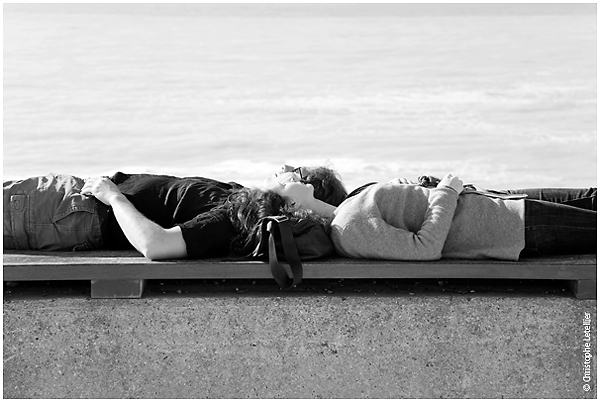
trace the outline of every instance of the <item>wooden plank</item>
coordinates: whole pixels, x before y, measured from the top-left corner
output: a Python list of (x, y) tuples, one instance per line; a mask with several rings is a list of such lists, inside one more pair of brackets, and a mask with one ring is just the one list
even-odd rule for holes
[[(17, 250), (4, 250), (3, 259), (5, 265), (55, 265), (66, 264), (71, 265), (100, 263), (104, 265), (109, 264), (121, 264), (125, 263), (147, 265), (168, 263), (173, 264), (199, 264), (221, 262), (232, 262), (251, 263), (255, 261), (236, 259), (212, 259), (190, 260), (186, 259), (161, 261), (150, 261), (135, 251), (108, 251), (62, 252), (52, 252)], [(508, 265), (514, 264), (521, 265), (537, 265), (542, 263), (550, 265), (596, 265), (596, 253), (587, 255), (570, 255), (534, 258), (523, 259), (517, 262), (494, 260), (454, 260), (448, 259), (426, 262), (415, 262), (419, 264), (438, 264), (442, 265), (465, 264)], [(306, 261), (305, 264), (320, 264), (324, 262), (331, 264), (404, 264), (412, 262), (351, 259), (337, 257), (337, 258), (324, 259), (313, 261)]]
[[(257, 279), (272, 278), (267, 264), (260, 261), (220, 260), (188, 260), (150, 261), (135, 252), (99, 252), (63, 253), (25, 252), (20, 251), (4, 253), (4, 279), (9, 281), (30, 280), (142, 279), (239, 279), (248, 278)], [(304, 262), (304, 278), (334, 279), (341, 278), (487, 278), (533, 279), (560, 279), (573, 280), (596, 279), (596, 255), (585, 255), (530, 259), (517, 262), (486, 260), (445, 260), (426, 262), (406, 262), (337, 258)]]
[[(459, 264), (404, 263), (386, 264), (333, 262), (324, 261), (319, 263), (304, 263), (304, 279), (371, 278), (494, 278), (527, 279), (596, 279), (595, 266), (575, 265), (517, 265)], [(272, 277), (268, 264), (261, 262), (205, 262), (193, 264), (159, 263), (148, 265), (132, 264), (114, 265), (85, 264), (67, 265), (4, 265), (4, 280), (14, 281), (25, 280), (73, 280), (106, 279), (239, 279), (247, 278), (260, 279)]]
[[(3, 256), (4, 281), (69, 280), (91, 280), (91, 298), (140, 298), (143, 293), (145, 281), (149, 279), (272, 279), (268, 263), (257, 261), (223, 259), (151, 261), (134, 251), (53, 252), (6, 250)], [(528, 259), (517, 262), (489, 260), (444, 260), (424, 262), (409, 262), (336, 258), (304, 262), (304, 279), (330, 279), (451, 278), (522, 279), (550, 279), (569, 280), (576, 297), (582, 299), (596, 298), (596, 282), (597, 260), (596, 255), (576, 255)]]

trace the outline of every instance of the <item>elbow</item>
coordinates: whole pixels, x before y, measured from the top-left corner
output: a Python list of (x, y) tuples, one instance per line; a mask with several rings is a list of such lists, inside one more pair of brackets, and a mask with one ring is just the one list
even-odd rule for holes
[(159, 260), (183, 258), (187, 257), (187, 251), (185, 247), (185, 243), (170, 242), (168, 237), (157, 236), (152, 238), (142, 246), (141, 245), (138, 249), (144, 256), (146, 258), (153, 261)]
[(442, 257), (442, 252), (444, 244), (442, 241), (432, 241), (429, 239), (420, 237), (415, 234), (416, 254), (419, 260), (427, 261), (431, 261), (440, 260)]
[(144, 257), (148, 259), (153, 261), (162, 259), (161, 258), (161, 254), (151, 247), (139, 247), (138, 250)]
[(165, 257), (161, 256), (163, 255), (152, 250), (147, 250), (142, 252), (145, 258), (150, 259), (148, 260), (155, 261), (165, 259)]
[(431, 252), (433, 253), (429, 253), (424, 256), (423, 260), (428, 261), (434, 261), (439, 260), (443, 257), (442, 256), (441, 252)]
[(182, 258), (181, 256), (177, 256), (167, 251), (153, 250), (147, 250), (142, 252), (145, 258), (150, 259), (148, 260), (155, 261), (169, 259), (178, 258)]
[(163, 249), (165, 244), (157, 240), (149, 241), (144, 244), (137, 247), (138, 251), (146, 258), (153, 261), (165, 259), (169, 258), (169, 254)]
[(442, 247), (436, 246), (432, 246), (434, 247), (428, 247), (423, 250), (423, 260), (431, 261), (440, 260), (442, 257)]
[(439, 247), (429, 247), (426, 246), (422, 247), (418, 250), (417, 255), (418, 259), (424, 261), (433, 261), (440, 260), (442, 257), (442, 249)]

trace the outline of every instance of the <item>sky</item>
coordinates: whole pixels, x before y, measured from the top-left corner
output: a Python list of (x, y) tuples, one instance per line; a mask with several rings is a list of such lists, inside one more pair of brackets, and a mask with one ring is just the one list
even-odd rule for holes
[(158, 3), (142, 3), (122, 4), (118, 3), (96, 4), (87, 3), (55, 4), (40, 3), (36, 4), (15, 4), (4, 4), (4, 11), (37, 12), (91, 13), (130, 13), (167, 15), (230, 16), (271, 16), (313, 17), (317, 16), (330, 17), (379, 17), (383, 16), (400, 17), (467, 15), (561, 15), (569, 14), (596, 15), (597, 4), (593, 3), (563, 4), (557, 3), (461, 3), (457, 4), (443, 3), (379, 3), (375, 4), (353, 3), (301, 3), (223, 4), (189, 3), (170, 4)]

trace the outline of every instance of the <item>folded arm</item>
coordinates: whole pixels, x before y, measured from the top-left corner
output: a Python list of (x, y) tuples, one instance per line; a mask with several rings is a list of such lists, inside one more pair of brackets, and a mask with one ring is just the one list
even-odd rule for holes
[(353, 257), (399, 260), (436, 260), (441, 258), (443, 249), (450, 227), (457, 203), (457, 193), (447, 188), (432, 191), (431, 200), (424, 222), (418, 231), (414, 232), (393, 226), (389, 224), (379, 217), (374, 217), (354, 221), (348, 227), (343, 229), (341, 235), (344, 244), (351, 245), (346, 251)]
[(462, 181), (448, 174), (438, 185), (438, 189), (431, 189), (426, 215), (421, 227), (415, 232), (393, 226), (377, 216), (373, 216), (366, 219), (363, 215), (358, 216), (347, 225), (341, 229), (340, 237), (343, 251), (351, 257), (399, 260), (435, 260), (441, 258), (443, 247), (447, 238), (457, 205), (458, 195), (462, 190)]

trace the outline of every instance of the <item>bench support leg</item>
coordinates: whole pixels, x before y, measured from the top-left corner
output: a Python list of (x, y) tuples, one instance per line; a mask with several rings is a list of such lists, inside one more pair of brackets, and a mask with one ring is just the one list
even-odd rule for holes
[(571, 288), (575, 295), (579, 299), (597, 299), (597, 281), (592, 279), (587, 280), (574, 280), (570, 281)]
[(91, 298), (141, 298), (145, 285), (146, 280), (142, 279), (117, 279), (113, 280), (109, 279), (104, 280), (91, 280)]

